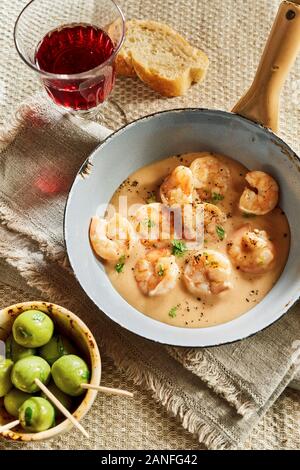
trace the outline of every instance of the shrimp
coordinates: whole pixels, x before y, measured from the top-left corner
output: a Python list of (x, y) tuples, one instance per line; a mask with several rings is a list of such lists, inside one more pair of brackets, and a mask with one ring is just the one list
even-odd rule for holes
[(232, 286), (230, 279), (231, 273), (231, 265), (226, 255), (220, 253), (214, 250), (206, 250), (204, 251), (196, 252), (189, 260), (185, 267), (183, 276), (187, 289), (193, 294), (197, 296), (200, 295), (216, 295), (231, 288)]
[(215, 198), (223, 198), (227, 190), (230, 177), (230, 170), (224, 163), (213, 154), (209, 153), (203, 152), (202, 156), (194, 160), (190, 166), (194, 179), (194, 186), (198, 193), (201, 200), (206, 201)]
[(201, 239), (199, 231), (201, 230), (204, 239), (217, 240), (224, 240), (226, 233), (223, 227), (227, 219), (223, 211), (215, 205), (210, 203), (204, 203), (202, 204), (193, 205), (192, 209), (187, 210), (188, 206), (184, 206), (184, 216), (183, 220), (184, 236), (187, 240), (196, 240), (196, 234), (199, 241)]
[(275, 257), (275, 248), (273, 243), (269, 239), (269, 237), (266, 231), (255, 229), (253, 231), (250, 225), (245, 225), (236, 231), (233, 235), (231, 240), (227, 246), (228, 252), (233, 262), (243, 272), (255, 274), (262, 274), (268, 271), (272, 268), (273, 261)]
[(173, 214), (168, 206), (160, 203), (152, 203), (141, 206), (134, 215), (133, 219), (134, 221), (134, 226), (142, 244), (146, 246), (166, 247), (170, 244), (170, 240), (174, 239), (174, 225)]
[(226, 233), (224, 229), (223, 226), (226, 222), (227, 218), (223, 211), (215, 205), (210, 203), (204, 203), (204, 224), (205, 236), (209, 237), (215, 240), (222, 240), (226, 237)]
[(89, 234), (92, 247), (96, 254), (102, 258), (109, 261), (113, 261), (117, 260), (121, 257), (129, 254), (136, 240), (136, 236), (133, 228), (131, 224), (128, 220), (117, 213), (109, 220), (96, 216), (92, 217)]
[(163, 182), (160, 188), (160, 196), (163, 203), (167, 205), (182, 205), (193, 202), (193, 190), (194, 192), (193, 176), (191, 170), (187, 167), (181, 165), (176, 167), (167, 177)]
[(251, 188), (245, 188), (245, 189), (240, 199), (239, 206), (240, 210), (246, 213), (258, 215), (264, 215), (272, 211), (277, 206), (279, 197), (279, 188), (277, 182), (269, 175), (261, 171), (252, 171), (247, 174), (245, 178)]
[(174, 257), (168, 249), (155, 249), (148, 252), (144, 258), (138, 260), (135, 266), (134, 271), (135, 278), (139, 288), (146, 295), (151, 296), (157, 296), (165, 294), (174, 288), (179, 274), (179, 269)]

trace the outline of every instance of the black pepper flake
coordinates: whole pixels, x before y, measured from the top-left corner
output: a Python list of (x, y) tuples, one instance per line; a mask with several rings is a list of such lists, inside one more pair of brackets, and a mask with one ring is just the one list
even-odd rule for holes
[(285, 238), (289, 237), (288, 236), (287, 232), (286, 234), (285, 232), (283, 236), (285, 237), (283, 238)]
[(245, 301), (249, 303), (250, 301), (248, 298), (244, 299), (247, 300)]

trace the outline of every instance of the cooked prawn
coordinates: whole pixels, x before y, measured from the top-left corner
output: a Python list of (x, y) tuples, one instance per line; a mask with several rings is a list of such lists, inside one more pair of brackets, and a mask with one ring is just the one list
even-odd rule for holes
[(269, 239), (269, 237), (266, 231), (255, 229), (253, 231), (250, 225), (245, 225), (236, 231), (233, 235), (231, 240), (228, 244), (228, 252), (233, 262), (241, 271), (254, 274), (262, 274), (268, 271), (272, 268), (272, 264), (275, 257), (275, 248), (273, 243)]
[(175, 258), (168, 249), (155, 249), (150, 251), (146, 254), (145, 258), (138, 260), (135, 266), (134, 271), (135, 278), (139, 288), (145, 295), (152, 296), (157, 296), (165, 294), (174, 288), (179, 274), (179, 269), (175, 260)]
[(174, 237), (174, 215), (169, 206), (159, 203), (152, 203), (150, 204), (142, 205), (133, 216), (134, 226), (142, 244), (146, 246), (166, 247)]
[(279, 189), (277, 182), (269, 175), (261, 171), (252, 171), (247, 174), (245, 178), (251, 188), (245, 188), (245, 189), (240, 199), (239, 208), (246, 213), (258, 215), (264, 215), (272, 211), (278, 205)]
[(203, 152), (201, 157), (194, 160), (190, 166), (194, 179), (194, 186), (198, 193), (201, 200), (206, 201), (216, 197), (224, 197), (227, 190), (230, 177), (230, 169), (218, 158), (214, 154)]
[(203, 295), (218, 294), (233, 287), (230, 281), (231, 271), (231, 265), (226, 255), (220, 253), (214, 250), (205, 250), (192, 255), (192, 256), (186, 265), (184, 271), (184, 280), (188, 290), (195, 295)]
[[(193, 241), (203, 242), (204, 236), (204, 206), (201, 204), (185, 204), (182, 209), (182, 226), (175, 227), (178, 240), (180, 238)], [(181, 228), (181, 237), (179, 230), (177, 230)]]
[(226, 237), (226, 233), (223, 227), (226, 222), (227, 218), (224, 212), (220, 208), (213, 204), (209, 203), (204, 203), (204, 224), (205, 236), (217, 240), (222, 240)]
[(135, 232), (130, 222), (118, 213), (108, 220), (96, 216), (92, 217), (89, 234), (92, 247), (97, 255), (106, 260), (113, 261), (117, 260), (121, 257), (129, 254), (136, 240)]
[[(191, 240), (201, 239), (220, 240), (224, 240), (226, 233), (223, 227), (227, 219), (222, 209), (211, 203), (195, 204), (190, 209), (188, 205), (184, 206), (183, 219), (184, 238)], [(203, 231), (200, 235), (199, 231)]]
[(170, 206), (177, 205), (182, 205), (187, 204), (192, 202), (193, 198), (193, 189), (194, 191), (193, 176), (191, 170), (187, 167), (180, 165), (175, 168), (167, 177), (163, 182), (160, 188), (160, 196), (163, 203)]

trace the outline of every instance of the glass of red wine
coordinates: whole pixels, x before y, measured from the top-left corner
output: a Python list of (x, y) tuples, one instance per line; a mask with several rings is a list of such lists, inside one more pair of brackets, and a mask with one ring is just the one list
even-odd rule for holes
[(14, 32), (15, 45), (19, 54), (26, 64), (39, 74), (46, 91), (55, 104), (77, 114), (84, 114), (96, 111), (101, 104), (107, 99), (113, 89), (115, 78), (115, 58), (123, 42), (125, 33), (125, 22), (123, 14), (118, 5), (112, 0), (32, 0), (21, 12), (16, 22)]

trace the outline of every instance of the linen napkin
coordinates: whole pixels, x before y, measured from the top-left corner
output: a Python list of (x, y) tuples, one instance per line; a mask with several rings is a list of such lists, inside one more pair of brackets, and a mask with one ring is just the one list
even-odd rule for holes
[(107, 133), (104, 128), (94, 123), (87, 123), (76, 119), (71, 120), (39, 94), (23, 104), (1, 134), (0, 175), (0, 256), (17, 269), (28, 283), (40, 291), (42, 297), (70, 308), (90, 326), (98, 341), (114, 360), (116, 365), (122, 369), (137, 383), (152, 390), (153, 394), (170, 412), (178, 417), (184, 427), (197, 434), (200, 442), (213, 449), (238, 447), (245, 439), (252, 428), (292, 379), (299, 363), (300, 351), (298, 341), (300, 337), (300, 324), (297, 304), (282, 319), (266, 330), (244, 341), (220, 347), (199, 349), (172, 348), (156, 344), (134, 335), (116, 325), (94, 306), (81, 289), (69, 268), (63, 240), (63, 213), (68, 190), (77, 171), (90, 152)]

